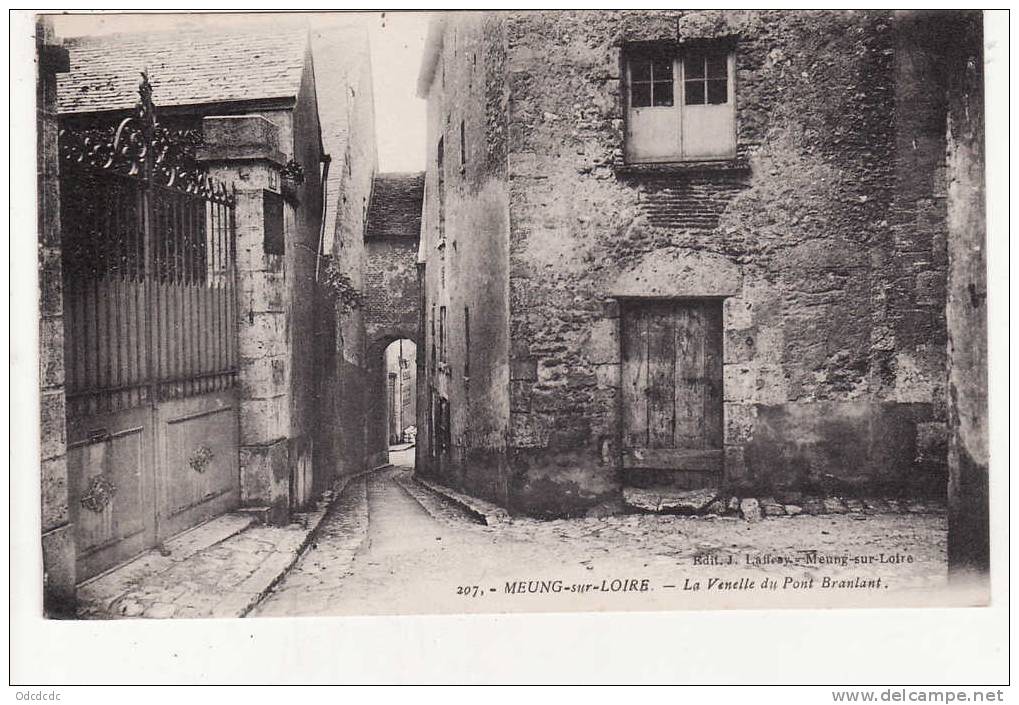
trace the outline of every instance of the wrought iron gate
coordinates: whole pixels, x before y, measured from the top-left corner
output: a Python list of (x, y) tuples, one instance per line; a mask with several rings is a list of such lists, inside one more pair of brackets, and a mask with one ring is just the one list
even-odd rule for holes
[(231, 190), (210, 180), (188, 151), (195, 134), (168, 131), (157, 122), (151, 87), (143, 73), (137, 110), (114, 130), (61, 131), (61, 194), (69, 483), (77, 545), (79, 578), (85, 579), (237, 504), (239, 493), (237, 446), (238, 423), (235, 384), (237, 360), (234, 196)]

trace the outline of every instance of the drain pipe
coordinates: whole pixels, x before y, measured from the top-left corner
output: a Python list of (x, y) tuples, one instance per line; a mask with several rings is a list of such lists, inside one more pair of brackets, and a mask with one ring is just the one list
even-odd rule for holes
[(328, 208), (327, 194), (328, 195), (327, 183), (331, 161), (331, 156), (328, 154), (323, 154), (321, 158), (322, 169), (321, 176), (321, 216), (320, 233), (316, 255), (315, 282), (319, 282), (320, 265), (322, 257), (322, 249), (324, 242), (324, 237), (327, 221), (326, 216)]

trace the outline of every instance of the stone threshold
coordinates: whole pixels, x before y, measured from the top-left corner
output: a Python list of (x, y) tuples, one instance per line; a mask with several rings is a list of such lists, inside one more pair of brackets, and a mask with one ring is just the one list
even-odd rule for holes
[(436, 483), (414, 474), (413, 480), (426, 489), (448, 500), (462, 509), (470, 516), (480, 523), (490, 526), (513, 522), (511, 516), (505, 509), (487, 501), (465, 494)]
[(162, 618), (233, 618), (246, 616), (282, 579), (311, 544), (331, 507), (348, 482), (365, 474), (361, 473), (338, 480), (333, 489), (323, 493), (308, 511), (293, 514), (287, 526), (265, 526), (252, 513), (239, 511), (222, 515), (178, 535), (132, 560), (79, 585), (77, 591), (79, 619)]

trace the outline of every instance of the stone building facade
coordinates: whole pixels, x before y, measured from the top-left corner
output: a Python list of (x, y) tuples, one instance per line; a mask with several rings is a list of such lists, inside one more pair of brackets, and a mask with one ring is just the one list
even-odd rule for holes
[(419, 471), (532, 516), (558, 516), (618, 508), (625, 486), (718, 487), (742, 490), (876, 492), (944, 495), (947, 469), (946, 282), (947, 271), (946, 80), (943, 51), (924, 22), (887, 12), (624, 11), (455, 13), (434, 20), (417, 89), (428, 100), (427, 163), (421, 246), (424, 275)]

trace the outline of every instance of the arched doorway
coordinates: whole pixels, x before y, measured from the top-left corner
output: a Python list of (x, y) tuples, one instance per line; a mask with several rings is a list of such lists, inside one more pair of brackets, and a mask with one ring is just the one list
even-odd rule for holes
[(414, 463), (414, 449), (416, 440), (417, 376), (417, 346), (414, 338), (400, 331), (394, 331), (375, 340), (369, 349), (369, 386), (367, 392), (367, 416), (366, 439), (371, 465), (375, 467), (389, 463), (413, 467)]
[(414, 446), (417, 432), (416, 423), (416, 345), (411, 339), (401, 338), (389, 344), (384, 353), (384, 362), (386, 377), (386, 414), (387, 436), (389, 447), (389, 462), (398, 465), (414, 466)]

